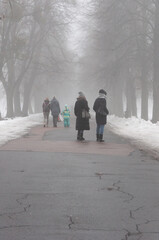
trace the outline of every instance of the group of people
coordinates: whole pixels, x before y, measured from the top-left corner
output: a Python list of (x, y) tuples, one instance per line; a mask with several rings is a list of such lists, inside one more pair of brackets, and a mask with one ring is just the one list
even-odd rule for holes
[[(90, 116), (89, 110), (90, 111), (87, 100), (84, 94), (85, 93), (79, 92), (79, 95), (75, 103), (74, 109), (74, 113), (76, 117), (76, 121), (77, 139), (78, 141), (82, 141), (85, 140), (83, 136), (84, 132), (84, 130), (90, 130), (90, 126), (89, 122)], [(104, 132), (104, 126), (106, 125), (107, 121), (107, 116), (109, 112), (107, 108), (106, 96), (107, 94), (105, 90), (101, 89), (99, 91), (99, 95), (96, 99), (93, 106), (93, 110), (95, 111), (96, 119), (96, 140), (99, 142), (104, 142), (103, 136)], [(44, 120), (44, 127), (48, 126), (49, 120), (49, 116), (50, 110), (53, 117), (53, 127), (57, 127), (58, 118), (60, 114), (63, 116), (64, 122), (64, 127), (69, 127), (70, 125), (70, 111), (66, 103), (65, 108), (61, 113), (60, 109), (60, 105), (58, 101), (54, 96), (50, 103), (48, 98), (45, 99), (42, 106), (43, 110)]]
[[(89, 111), (90, 109), (87, 102), (86, 98), (82, 92), (79, 92), (79, 96), (75, 104), (74, 111), (76, 118), (76, 130), (78, 131), (77, 134), (77, 140), (81, 141), (85, 140), (83, 136), (84, 130), (90, 130), (89, 119), (90, 118)], [(96, 140), (99, 142), (104, 142), (103, 138), (104, 128), (107, 122), (107, 116), (109, 113), (108, 108), (107, 110), (106, 95), (107, 94), (105, 90), (101, 89), (100, 91), (99, 89), (99, 95), (97, 99), (95, 101), (93, 107), (94, 112), (95, 110), (96, 116), (96, 125), (97, 123), (96, 130)]]
[(53, 127), (57, 127), (57, 122), (61, 120), (59, 118), (60, 114), (63, 115), (64, 121), (64, 127), (69, 127), (70, 125), (70, 112), (66, 103), (64, 110), (63, 109), (62, 113), (61, 113), (59, 101), (57, 100), (55, 96), (54, 96), (52, 100), (51, 99), (51, 103), (48, 98), (45, 99), (42, 105), (43, 114), (44, 118), (44, 127), (48, 127), (49, 122), (49, 118), (50, 110), (53, 118)]

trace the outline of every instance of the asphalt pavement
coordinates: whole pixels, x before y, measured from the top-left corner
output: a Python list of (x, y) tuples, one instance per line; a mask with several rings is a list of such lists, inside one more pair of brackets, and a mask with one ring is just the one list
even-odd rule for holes
[(97, 143), (95, 137), (95, 124), (93, 118), (91, 121), (91, 130), (84, 133), (86, 141), (82, 142), (77, 142), (74, 120), (71, 120), (71, 126), (65, 129), (62, 122), (58, 124), (58, 128), (53, 128), (51, 120), (49, 127), (45, 128), (41, 125), (32, 128), (29, 133), (18, 139), (11, 141), (0, 147), (0, 240), (159, 240), (159, 193), (158, 189), (159, 183), (159, 162), (145, 152), (140, 150), (133, 146), (125, 139), (115, 135), (110, 131), (109, 126), (106, 126), (104, 135), (105, 143)]

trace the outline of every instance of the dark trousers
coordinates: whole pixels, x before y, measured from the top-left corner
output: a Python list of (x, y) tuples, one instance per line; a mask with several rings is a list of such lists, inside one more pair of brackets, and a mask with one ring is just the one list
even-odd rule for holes
[(83, 137), (83, 134), (84, 130), (78, 130), (78, 136), (82, 135)]
[(44, 120), (44, 127), (45, 125), (48, 126), (49, 120), (49, 112), (43, 112)]
[(53, 126), (56, 127), (57, 127), (58, 116), (53, 115)]

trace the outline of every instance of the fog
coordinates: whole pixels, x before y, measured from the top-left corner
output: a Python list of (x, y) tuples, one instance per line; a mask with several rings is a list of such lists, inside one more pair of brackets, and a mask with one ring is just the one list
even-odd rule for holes
[(107, 103), (110, 113), (120, 117), (125, 117), (129, 118), (134, 116), (155, 122), (159, 121), (159, 110), (158, 106), (159, 98), (159, 16), (159, 2), (156, 0), (112, 0), (84, 0), (67, 0), (63, 1), (53, 0), (0, 0), (0, 110), (2, 117), (7, 117), (26, 116), (32, 113), (38, 113), (42, 111), (42, 102), (47, 96), (50, 100), (55, 96), (60, 101), (61, 110), (67, 103), (72, 109), (76, 100), (79, 91), (83, 91), (91, 109), (95, 99), (98, 95), (98, 91), (102, 88), (107, 91)]

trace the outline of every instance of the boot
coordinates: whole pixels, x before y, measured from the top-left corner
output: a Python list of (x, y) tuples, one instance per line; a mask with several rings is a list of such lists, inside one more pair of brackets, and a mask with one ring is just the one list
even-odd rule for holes
[(99, 142), (104, 142), (103, 138), (103, 134), (100, 134), (99, 137)]
[(99, 134), (96, 134), (96, 141), (99, 142), (100, 138), (99, 139)]
[(80, 141), (80, 134), (78, 132), (77, 136), (77, 140)]
[(80, 140), (82, 141), (86, 139), (84, 138), (83, 137), (83, 133), (80, 133)]

